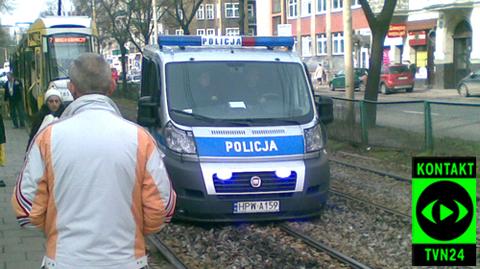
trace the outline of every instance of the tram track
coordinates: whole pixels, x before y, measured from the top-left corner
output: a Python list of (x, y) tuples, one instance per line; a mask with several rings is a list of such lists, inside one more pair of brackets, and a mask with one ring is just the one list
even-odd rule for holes
[(352, 268), (359, 269), (369, 269), (372, 268), (348, 256), (333, 248), (332, 248), (325, 244), (317, 240), (313, 239), (313, 238), (294, 229), (283, 223), (278, 225), (278, 226), (282, 231), (295, 238), (299, 239), (306, 244), (320, 251), (324, 252)]
[(157, 234), (156, 234), (149, 236), (148, 239), (156, 248), (165, 259), (167, 261), (176, 269), (188, 269), (188, 268), (176, 254), (165, 244)]

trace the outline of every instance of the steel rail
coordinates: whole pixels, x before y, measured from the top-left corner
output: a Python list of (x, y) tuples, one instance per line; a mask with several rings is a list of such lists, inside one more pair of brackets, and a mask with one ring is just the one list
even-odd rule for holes
[(281, 230), (286, 233), (293, 237), (297, 238), (301, 240), (308, 245), (313, 247), (316, 249), (326, 253), (331, 256), (355, 269), (369, 269), (372, 267), (367, 266), (356, 260), (316, 240), (312, 238), (293, 229), (283, 222), (282, 224), (277, 225)]
[(343, 192), (342, 192), (335, 188), (330, 187), (330, 188), (329, 192), (347, 199), (351, 200), (375, 207), (380, 209), (391, 214), (399, 216), (403, 218), (406, 218), (411, 219), (411, 215), (407, 214), (404, 213), (384, 206), (364, 199), (352, 196), (353, 195)]
[(148, 240), (157, 248), (167, 261), (177, 269), (189, 269), (168, 246), (164, 244), (160, 238), (156, 235), (152, 235), (148, 237)]
[(379, 170), (366, 167), (359, 165), (349, 163), (335, 159), (329, 157), (329, 161), (342, 165), (367, 171), (373, 173), (383, 176), (386, 176), (394, 179), (398, 181), (406, 182), (411, 184), (413, 182), (409, 179), (402, 176), (396, 175), (391, 173)]

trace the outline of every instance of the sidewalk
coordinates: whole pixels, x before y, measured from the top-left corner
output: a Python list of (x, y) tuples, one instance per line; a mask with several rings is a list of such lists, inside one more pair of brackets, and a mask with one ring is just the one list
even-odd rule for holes
[(11, 120), (4, 120), (6, 131), (7, 141), (6, 145), (7, 151), (7, 162), (5, 167), (0, 167), (0, 178), (6, 183), (6, 187), (0, 188), (0, 269), (36, 269), (40, 268), (41, 262), (45, 249), (43, 235), (40, 231), (21, 229), (17, 222), (14, 214), (12, 210), (10, 201), (17, 176), (22, 166), (28, 137), (26, 129), (14, 129)]
[[(407, 93), (404, 91), (400, 91), (386, 95), (379, 93), (378, 96), (379, 101), (398, 100), (409, 100), (413, 99), (436, 100), (452, 101), (465, 102), (469, 103), (472, 102), (478, 103), (480, 98), (476, 97), (465, 98), (459, 95), (456, 89), (437, 89), (415, 88), (413, 92)], [(327, 85), (322, 85), (315, 88), (315, 93), (317, 94), (338, 97), (345, 97), (345, 89), (338, 89), (335, 91), (330, 90)], [(362, 100), (364, 96), (364, 91), (355, 91), (355, 99)]]

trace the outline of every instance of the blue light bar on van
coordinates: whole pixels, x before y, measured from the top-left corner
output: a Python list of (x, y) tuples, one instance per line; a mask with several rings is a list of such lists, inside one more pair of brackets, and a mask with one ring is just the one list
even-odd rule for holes
[(263, 46), (266, 47), (287, 47), (292, 48), (294, 44), (294, 37), (251, 37), (229, 36), (159, 36), (158, 41), (159, 46), (190, 46), (234, 48)]

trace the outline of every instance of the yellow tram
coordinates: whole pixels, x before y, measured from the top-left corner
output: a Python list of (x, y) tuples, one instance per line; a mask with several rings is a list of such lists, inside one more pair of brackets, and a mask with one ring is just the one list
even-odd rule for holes
[(44, 93), (51, 88), (55, 88), (61, 92), (64, 101), (71, 101), (73, 98), (67, 88), (68, 76), (68, 70), (72, 61), (82, 53), (97, 51), (97, 39), (96, 28), (93, 21), (89, 17), (77, 16), (66, 17), (62, 16), (53, 16), (38, 19), (31, 25), (24, 35), (17, 47), (15, 54), (12, 58), (13, 70), (16, 77), (21, 80), (24, 86), (24, 93), (26, 113), (30, 115), (34, 114), (42, 105), (44, 101)]

